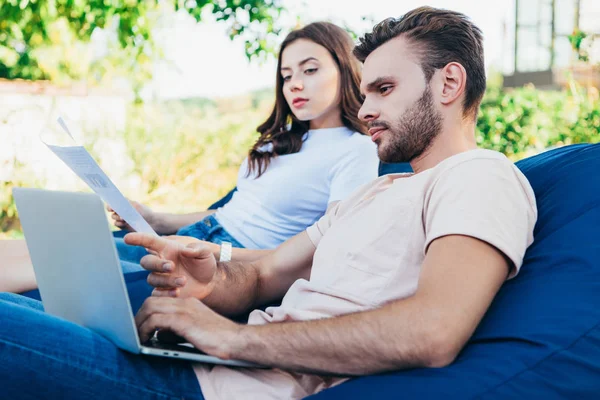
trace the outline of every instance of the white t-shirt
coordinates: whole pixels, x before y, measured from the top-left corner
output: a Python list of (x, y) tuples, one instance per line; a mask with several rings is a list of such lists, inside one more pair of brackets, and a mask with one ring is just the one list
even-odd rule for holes
[(325, 212), (329, 203), (344, 199), (359, 187), (377, 178), (379, 161), (375, 144), (368, 137), (344, 127), (326, 129), (310, 130), (305, 136), (305, 140), (299, 152), (275, 157), (261, 177), (257, 178), (253, 175), (247, 177), (248, 159), (244, 160), (238, 175), (237, 190), (230, 201), (216, 212), (215, 217), (228, 233), (248, 249), (264, 249), (275, 248), (281, 243), (315, 223)]

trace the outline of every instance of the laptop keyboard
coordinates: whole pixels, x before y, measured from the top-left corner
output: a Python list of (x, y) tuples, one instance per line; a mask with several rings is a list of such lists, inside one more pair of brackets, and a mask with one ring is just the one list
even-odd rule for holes
[(143, 344), (143, 346), (157, 349), (173, 351), (184, 352), (198, 354), (203, 355), (207, 355), (206, 353), (193, 347), (190, 343), (186, 343), (174, 344), (162, 342), (158, 340), (155, 336), (147, 342)]

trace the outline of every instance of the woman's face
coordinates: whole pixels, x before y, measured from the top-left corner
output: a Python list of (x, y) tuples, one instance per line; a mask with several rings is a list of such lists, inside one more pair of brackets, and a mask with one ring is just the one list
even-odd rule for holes
[(307, 39), (298, 39), (287, 46), (282, 53), (281, 68), (280, 72), (283, 79), (283, 94), (291, 110), (298, 120), (310, 122), (310, 129), (328, 128), (342, 126), (340, 106), (340, 74), (338, 66), (326, 48)]

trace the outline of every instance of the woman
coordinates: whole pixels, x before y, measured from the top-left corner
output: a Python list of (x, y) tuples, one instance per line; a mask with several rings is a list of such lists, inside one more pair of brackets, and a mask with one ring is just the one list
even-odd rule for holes
[[(375, 147), (364, 134), (365, 127), (356, 116), (361, 103), (359, 65), (351, 55), (352, 43), (347, 34), (333, 24), (319, 23), (291, 33), (282, 44), (278, 64), (275, 105), (268, 119), (257, 128), (260, 137), (239, 169), (237, 189), (230, 201), (220, 209), (184, 215), (156, 213), (147, 207), (137, 204), (137, 208), (158, 234), (188, 236), (217, 243), (228, 241), (238, 248), (265, 249), (273, 248), (313, 224), (334, 203), (377, 176), (377, 159)], [(124, 260), (138, 262), (145, 250), (128, 248), (122, 241), (118, 240), (119, 253)], [(113, 213), (116, 227), (128, 228), (124, 220)]]
[[(190, 236), (213, 243), (213, 251), (218, 260), (221, 256), (221, 243), (228, 242), (236, 248), (257, 249), (271, 249), (310, 226), (320, 218), (328, 208), (351, 193), (358, 187), (376, 178), (378, 162), (376, 148), (366, 135), (366, 127), (356, 118), (362, 101), (360, 93), (360, 65), (351, 53), (353, 46), (352, 40), (344, 30), (330, 23), (314, 23), (290, 33), (281, 45), (278, 61), (276, 80), (276, 101), (270, 116), (257, 129), (260, 135), (239, 170), (237, 188), (231, 200), (220, 209), (183, 215), (158, 213), (143, 205), (134, 203), (142, 215), (159, 235)], [(4, 274), (18, 278), (0, 279), (0, 290), (18, 292), (34, 289), (36, 285), (23, 242), (2, 253), (19, 263), (19, 273), (8, 271)], [(139, 259), (147, 253), (145, 249), (126, 245), (118, 236), (116, 241), (124, 272), (140, 271)], [(233, 259), (247, 259), (256, 257), (257, 252), (236, 250), (232, 254)], [(128, 230), (128, 225), (114, 212), (115, 226)], [(15, 264), (9, 262), (6, 266), (13, 268)]]

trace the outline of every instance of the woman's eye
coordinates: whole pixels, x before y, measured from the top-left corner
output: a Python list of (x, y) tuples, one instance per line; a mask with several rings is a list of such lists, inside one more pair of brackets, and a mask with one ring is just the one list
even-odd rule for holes
[(284, 76), (282, 77), (284, 82), (288, 82), (291, 78), (291, 76)]
[(382, 86), (381, 88), (380, 86), (379, 92), (380, 90), (380, 94), (385, 94), (389, 92), (391, 90), (392, 86)]
[(312, 74), (316, 72), (317, 70), (317, 68), (308, 68), (310, 69), (306, 69), (304, 72), (307, 74)]

